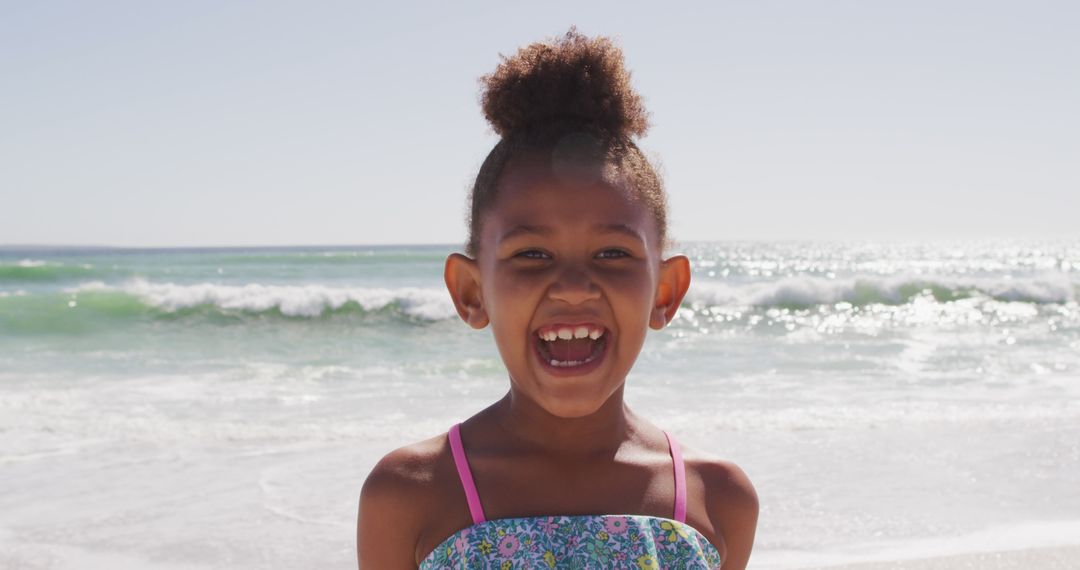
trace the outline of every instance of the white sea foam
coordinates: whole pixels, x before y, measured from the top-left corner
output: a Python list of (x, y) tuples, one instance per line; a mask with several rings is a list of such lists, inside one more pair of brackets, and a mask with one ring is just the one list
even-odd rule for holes
[(43, 266), (48, 265), (48, 262), (41, 260), (25, 259), (21, 259), (16, 265), (19, 267), (39, 267)]
[(887, 426), (915, 427), (919, 426), (964, 425), (997, 422), (1012, 422), (1018, 425), (1034, 424), (1050, 421), (1080, 421), (1080, 404), (1067, 401), (1055, 404), (1043, 402), (1017, 403), (982, 403), (947, 404), (936, 402), (919, 402), (896, 404), (823, 406), (817, 405), (769, 409), (731, 409), (717, 416), (714, 409), (699, 411), (685, 411), (680, 415), (673, 415), (669, 423), (677, 426), (685, 424), (687, 430), (758, 432), (763, 431), (791, 432), (815, 430), (876, 429)]
[(1066, 303), (1076, 301), (1078, 285), (1063, 273), (1046, 273), (1041, 275), (1019, 278), (965, 278), (945, 276), (902, 275), (886, 277), (861, 277), (830, 279), (813, 276), (788, 277), (773, 281), (737, 285), (711, 281), (697, 281), (691, 287), (688, 298), (692, 302), (697, 302), (712, 306), (762, 306), (831, 304), (841, 302), (883, 302), (893, 304), (904, 302), (913, 290), (936, 288), (958, 293), (969, 291), (1002, 300), (1041, 303)]
[(439, 320), (453, 317), (456, 312), (445, 290), (409, 287), (393, 289), (385, 288), (341, 287), (322, 285), (273, 285), (249, 284), (240, 286), (205, 283), (187, 285), (172, 283), (155, 283), (140, 278), (118, 286), (112, 286), (99, 282), (89, 282), (67, 290), (71, 293), (114, 290), (137, 296), (149, 305), (170, 312), (202, 306), (214, 306), (223, 310), (250, 312), (277, 310), (290, 317), (317, 317), (329, 311), (335, 311), (352, 302), (366, 311), (378, 310), (396, 304), (406, 315), (423, 320)]

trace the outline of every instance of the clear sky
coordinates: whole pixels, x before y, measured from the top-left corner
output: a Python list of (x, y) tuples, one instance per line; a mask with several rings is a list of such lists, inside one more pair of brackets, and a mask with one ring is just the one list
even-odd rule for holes
[(652, 114), (653, 127), (641, 146), (661, 158), (671, 202), (675, 239), (880, 239), (1080, 236), (1080, 3), (1072, 1), (752, 1), (691, 4), (616, 2), (144, 2), (3, 2), (0, 18), (0, 244), (164, 246), (440, 243), (463, 242), (466, 193), (478, 166), (496, 140), (479, 112), (477, 78), (523, 44), (563, 33), (574, 23), (583, 33), (612, 35), (622, 47), (635, 84)]

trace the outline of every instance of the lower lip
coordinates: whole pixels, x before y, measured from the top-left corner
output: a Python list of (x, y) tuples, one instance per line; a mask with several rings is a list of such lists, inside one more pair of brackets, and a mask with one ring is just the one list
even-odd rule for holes
[(544, 355), (540, 352), (539, 343), (544, 342), (538, 339), (533, 342), (533, 351), (536, 358), (544, 370), (553, 376), (566, 377), (578, 376), (586, 374), (593, 371), (598, 368), (605, 358), (610, 344), (610, 339), (606, 338), (598, 354), (590, 361), (576, 366), (568, 367), (560, 367), (551, 365), (549, 361), (544, 358)]

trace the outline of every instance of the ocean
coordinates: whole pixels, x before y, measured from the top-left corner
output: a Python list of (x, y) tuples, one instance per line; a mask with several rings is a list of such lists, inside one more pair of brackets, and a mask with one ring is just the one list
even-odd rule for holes
[[(361, 484), (378, 457), (398, 446), (442, 432), (505, 394), (508, 382), (489, 332), (472, 330), (458, 320), (442, 282), (442, 265), (453, 245), (184, 249), (0, 248), (0, 567), (34, 569), (354, 568), (357, 500)], [(627, 383), (630, 406), (693, 446), (737, 462), (750, 475), (760, 494), (761, 515), (751, 568), (783, 568), (1077, 543), (1080, 522), (1080, 241), (1003, 240), (956, 242), (697, 242), (678, 246), (692, 261), (694, 282), (672, 326), (651, 333)]]

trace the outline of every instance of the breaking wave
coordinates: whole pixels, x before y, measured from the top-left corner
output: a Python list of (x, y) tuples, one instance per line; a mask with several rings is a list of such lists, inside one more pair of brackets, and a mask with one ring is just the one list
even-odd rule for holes
[(888, 278), (861, 277), (845, 279), (829, 279), (807, 276), (738, 285), (712, 281), (697, 281), (691, 287), (687, 300), (692, 303), (710, 306), (741, 306), (801, 308), (845, 302), (857, 306), (875, 304), (902, 305), (927, 292), (941, 303), (977, 296), (985, 296), (996, 300), (1043, 304), (1075, 302), (1080, 296), (1080, 287), (1064, 275), (1051, 273), (1047, 275), (1008, 279), (1004, 278), (966, 279), (944, 277), (900, 276)]
[[(376, 326), (387, 321), (422, 324), (458, 318), (448, 293), (441, 287), (379, 288), (314, 284), (292, 285), (194, 283), (156, 282), (139, 278), (115, 285), (93, 280), (71, 288), (43, 293), (18, 289), (0, 291), (0, 332), (82, 332), (114, 327), (123, 322), (201, 318), (210, 323), (264, 322), (282, 319), (289, 321), (344, 320), (364, 326)], [(975, 297), (1027, 304), (1033, 309), (1038, 305), (1075, 303), (1080, 296), (1077, 285), (1063, 275), (1008, 279), (959, 280), (921, 277), (830, 279), (803, 277), (738, 285), (706, 280), (694, 282), (685, 303), (688, 308), (719, 307), (748, 308), (755, 311), (776, 308), (796, 309), (845, 303), (858, 307), (877, 304), (903, 305), (932, 296), (939, 304)]]
[(296, 318), (316, 318), (340, 312), (354, 312), (369, 313), (390, 309), (398, 311), (405, 317), (425, 321), (448, 319), (456, 315), (448, 294), (442, 290), (415, 288), (390, 289), (315, 285), (272, 285), (252, 284), (242, 285), (153, 283), (138, 278), (124, 285), (112, 286), (97, 282), (87, 283), (66, 291), (73, 296), (91, 300), (98, 295), (119, 294), (133, 297), (149, 308), (166, 313), (180, 313), (201, 309), (211, 309), (226, 314), (273, 314)]
[(332, 319), (360, 323), (373, 319), (380, 323), (390, 320), (403, 323), (422, 324), (457, 317), (446, 290), (415, 288), (389, 289), (314, 285), (286, 286), (252, 284), (239, 286), (203, 283), (188, 285), (134, 280), (120, 285), (108, 285), (101, 282), (90, 282), (60, 292), (36, 293), (19, 290), (0, 297), (0, 335), (7, 333), (84, 334), (110, 329), (118, 330), (138, 322), (189, 320), (210, 324), (236, 324), (284, 321), (311, 321)]

